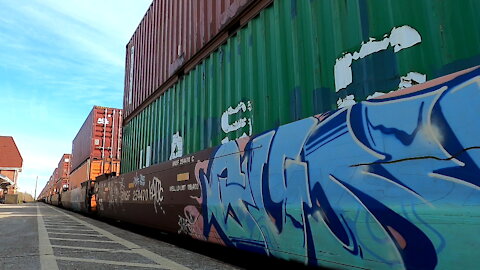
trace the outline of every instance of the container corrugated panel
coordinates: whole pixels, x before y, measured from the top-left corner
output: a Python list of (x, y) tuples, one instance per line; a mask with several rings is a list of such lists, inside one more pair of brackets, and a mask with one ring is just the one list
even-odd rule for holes
[(94, 106), (72, 143), (71, 171), (73, 171), (89, 158), (94, 159), (120, 159), (121, 145), (122, 109)]
[(406, 87), (469, 67), (480, 63), (480, 21), (476, 12), (480, 7), (480, 2), (472, 0), (463, 1), (461, 6), (455, 1), (413, 1), (276, 1), (240, 30), (223, 45), (124, 126), (122, 172), (128, 172), (210, 147), (246, 135), (253, 135), (302, 118), (321, 113), (400, 88)]
[(80, 187), (83, 182), (90, 180), (95, 180), (97, 176), (108, 173), (108, 174), (114, 172), (118, 175), (120, 172), (120, 161), (112, 159), (110, 160), (97, 160), (89, 159), (71, 173), (69, 181), (69, 191)]
[(80, 167), (71, 172), (69, 182), (69, 190), (73, 190), (80, 187), (82, 182), (89, 180), (89, 172), (88, 174), (90, 167), (90, 159), (87, 160), (87, 161), (83, 163)]
[(55, 181), (55, 188), (56, 192), (61, 192), (63, 189), (63, 187), (68, 185), (68, 178), (70, 173), (71, 155), (72, 154), (64, 154), (60, 160), (57, 167), (55, 177), (54, 175)]
[(60, 178), (68, 178), (68, 177), (70, 173), (71, 155), (72, 154), (64, 154), (60, 160), (58, 164), (57, 170), (59, 179)]
[(50, 177), (48, 183), (50, 195), (56, 193), (56, 185), (58, 177), (58, 170), (59, 169), (55, 168)]
[(158, 88), (171, 77), (174, 72), (200, 50), (206, 44), (216, 36), (224, 26), (232, 20), (249, 4), (256, 1), (252, 0), (179, 0), (175, 1), (165, 0), (154, 0), (127, 46), (124, 101), (125, 117), (136, 108)]

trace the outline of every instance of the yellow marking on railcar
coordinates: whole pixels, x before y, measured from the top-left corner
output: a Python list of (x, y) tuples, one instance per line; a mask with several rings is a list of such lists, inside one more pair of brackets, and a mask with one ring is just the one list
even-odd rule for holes
[(188, 172), (186, 173), (177, 174), (177, 181), (185, 181), (189, 180), (189, 174)]

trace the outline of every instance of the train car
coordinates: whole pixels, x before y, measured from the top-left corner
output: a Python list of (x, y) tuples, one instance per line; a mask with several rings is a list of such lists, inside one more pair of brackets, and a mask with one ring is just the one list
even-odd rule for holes
[(287, 124), (254, 136), (239, 139), (187, 156), (98, 182), (96, 186), (97, 213), (102, 216), (152, 227), (169, 232), (188, 235), (194, 238), (290, 260), (296, 260), (311, 265), (336, 268), (387, 269), (476, 269), (480, 239), (474, 236), (480, 227), (479, 210), (480, 195), (478, 141), (480, 106), (480, 67), (475, 67), (415, 86), (350, 106)]
[[(373, 1), (225, 1), (170, 4), (163, 0), (155, 0), (127, 46), (125, 80), (121, 175), (84, 183), (68, 193), (71, 208), (215, 243), (316, 266), (337, 268), (414, 269), (474, 269), (480, 241), (474, 236), (479, 225), (478, 141), (475, 137), (479, 104), (480, 23), (475, 12), (480, 6), (479, 1), (465, 0), (460, 6), (457, 1)], [(218, 20), (202, 21), (202, 10), (209, 10), (210, 18), (229, 18), (218, 25)]]
[(59, 206), (61, 205), (60, 200), (60, 195), (59, 193), (55, 193), (50, 196), (50, 202), (52, 205)]
[[(251, 1), (249, 7), (241, 13), (210, 42), (215, 45), (204, 48), (205, 52), (194, 57), (177, 70), (175, 83), (165, 83), (157, 87), (150, 84), (152, 72), (149, 66), (156, 67), (159, 52), (165, 46), (163, 42), (154, 43), (155, 37), (165, 24), (183, 28), (181, 13), (174, 12), (162, 20), (149, 24), (149, 17), (159, 16), (158, 6), (165, 1), (156, 0), (134, 35), (134, 39), (127, 46), (124, 102), (129, 109), (123, 122), (122, 174), (190, 154), (242, 137), (255, 135), (288, 123), (343, 107), (402, 88), (421, 83), (480, 64), (480, 23), (475, 12), (480, 6), (479, 1), (467, 0), (458, 5), (458, 1), (368, 1), (271, 1), (269, 6), (259, 11), (265, 1)], [(196, 40), (195, 31), (186, 31), (187, 40)], [(177, 40), (174, 32), (171, 40)], [(128, 105), (130, 98), (135, 102)]]
[[(480, 7), (479, 1), (465, 1), (460, 5), (455, 1), (281, 1), (250, 1), (196, 54), (182, 53), (188, 42), (197, 40), (198, 32), (193, 28), (183, 31), (195, 17), (183, 15), (197, 10), (195, 4), (183, 6), (184, 12), (173, 12), (163, 18), (160, 11), (171, 8), (156, 0), (127, 46), (124, 100), (125, 114), (123, 130), (122, 176), (97, 183), (98, 214), (230, 246), (314, 265), (338, 268), (394, 268), (423, 269), (459, 267), (474, 268), (475, 252), (455, 250), (456, 246), (478, 247), (479, 242), (468, 237), (478, 225), (475, 212), (478, 183), (472, 185), (476, 161), (461, 155), (474, 155), (475, 140), (457, 125), (454, 110), (467, 101), (475, 103), (479, 69), (467, 70), (480, 63), (480, 23), (474, 11)], [(461, 209), (460, 216), (475, 225), (466, 225), (461, 236), (451, 233), (450, 228), (461, 225), (449, 215)], [(178, 56), (187, 55), (185, 62), (177, 62), (170, 46), (178, 46)], [(170, 74), (164, 69), (174, 61), (176, 70)], [(479, 114), (473, 109), (469, 109), (469, 117)], [(155, 42), (160, 36), (169, 43)]]
[(95, 197), (92, 192), (93, 190), (93, 182), (89, 180), (82, 183), (80, 187), (66, 191), (62, 193), (62, 207), (76, 212), (89, 213), (96, 211), (96, 202)]
[(55, 186), (57, 191), (60, 193), (63, 191), (68, 189), (70, 172), (71, 166), (71, 154), (63, 154), (58, 164), (57, 171), (57, 177)]
[(69, 186), (68, 190), (64, 190), (61, 195), (63, 207), (77, 212), (90, 213), (96, 209), (96, 197), (92, 195), (95, 179), (103, 175), (111, 175), (109, 174), (117, 175), (120, 170), (120, 160), (95, 160), (89, 159), (83, 164), (79, 166), (74, 172), (69, 175)]
[(65, 178), (68, 179), (68, 189), (63, 189), (60, 198), (64, 208), (80, 212), (89, 213), (93, 207), (95, 210), (95, 196), (91, 196), (93, 185), (93, 181), (100, 175), (113, 173), (118, 174), (120, 169), (122, 110), (118, 109), (98, 106), (94, 106), (88, 115), (85, 121), (72, 142), (72, 154), (68, 164), (59, 164), (59, 168), (64, 168)]
[(93, 181), (99, 176), (105, 174), (109, 174), (113, 172), (119, 175), (120, 169), (120, 160), (102, 159), (98, 160), (94, 159), (88, 159), (74, 171), (70, 174), (69, 179), (69, 190), (80, 188), (82, 183), (88, 181)]
[(71, 172), (73, 172), (83, 165), (89, 160), (99, 160), (118, 161), (120, 158), (121, 150), (122, 110), (120, 109), (98, 106), (94, 106), (76, 135), (72, 142)]

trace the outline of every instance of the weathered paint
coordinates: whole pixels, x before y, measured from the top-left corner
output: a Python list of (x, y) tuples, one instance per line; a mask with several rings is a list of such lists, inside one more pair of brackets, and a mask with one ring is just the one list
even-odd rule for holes
[(153, 165), (179, 155), (172, 155), (175, 134), (183, 140), (183, 156), (247, 135), (253, 135), (316, 114), (351, 105), (356, 102), (419, 83), (475, 65), (480, 62), (480, 24), (476, 10), (480, 10), (480, 1), (466, 0), (460, 5), (454, 0), (396, 1), (361, 0), (355, 1), (313, 1), (274, 1), (273, 5), (265, 9), (206, 59), (124, 126), (125, 134), (122, 160), (123, 172), (129, 172), (147, 166), (146, 159), (149, 154)]
[(61, 196), (62, 205), (64, 208), (72, 210), (78, 212), (82, 212), (86, 213), (90, 212), (90, 207), (88, 203), (90, 199), (88, 198), (90, 198), (87, 194), (88, 190), (86, 185), (82, 185), (82, 186), (62, 193)]
[(378, 41), (371, 37), (367, 43), (362, 43), (360, 49), (352, 54), (353, 53), (348, 53), (337, 59), (334, 67), (335, 73), (335, 80), (336, 92), (346, 88), (352, 83), (352, 62), (366, 57), (387, 49), (391, 46), (393, 48), (394, 54), (402, 50), (413, 46), (421, 42), (421, 36), (416, 30), (408, 26), (402, 26), (398, 28), (393, 28), (389, 36), (384, 37), (384, 39)]
[(191, 236), (195, 238), (286, 259), (296, 260), (309, 264), (335, 268), (390, 269), (477, 269), (480, 241), (477, 236), (480, 223), (480, 143), (477, 135), (480, 131), (480, 68), (476, 67), (409, 88), (383, 95), (378, 98), (281, 126), (258, 135), (229, 142), (220, 146), (103, 181), (97, 182), (98, 214)]

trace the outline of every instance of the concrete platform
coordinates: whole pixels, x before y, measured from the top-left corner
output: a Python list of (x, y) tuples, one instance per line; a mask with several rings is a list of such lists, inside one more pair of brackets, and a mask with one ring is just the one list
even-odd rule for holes
[(0, 205), (0, 270), (13, 269), (46, 269), (50, 270), (61, 269), (185, 269), (243, 269), (185, 249), (125, 230), (91, 218), (41, 203), (18, 205)]

